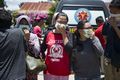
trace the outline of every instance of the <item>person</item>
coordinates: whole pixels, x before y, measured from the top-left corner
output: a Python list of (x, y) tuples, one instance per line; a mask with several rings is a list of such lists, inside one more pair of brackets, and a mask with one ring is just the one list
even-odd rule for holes
[(47, 66), (47, 68), (44, 72), (44, 80), (68, 80), (70, 72), (70, 61), (69, 54), (71, 51), (69, 47), (69, 46), (73, 46), (69, 44), (70, 42), (68, 37), (68, 33), (66, 31), (66, 26), (68, 21), (68, 17), (65, 13), (61, 12), (59, 13), (58, 13), (55, 19), (55, 25), (53, 29), (48, 31), (45, 36), (45, 37), (41, 46), (41, 53), (44, 54), (45, 54), (46, 49), (47, 49), (47, 53), (45, 57), (45, 62)]
[(119, 1), (114, 1), (114, 0), (110, 3), (109, 8), (111, 13), (109, 18), (108, 21), (106, 21), (103, 27), (102, 33), (104, 36), (106, 40), (105, 56), (105, 80), (120, 80), (120, 70), (119, 72), (120, 66), (120, 4), (117, 3), (120, 3), (120, 1), (118, 0)]
[(44, 25), (45, 23), (44, 22), (44, 18), (43, 18), (38, 15), (37, 15), (35, 19), (36, 24), (37, 25), (33, 27), (33, 32), (35, 35), (36, 33), (39, 38), (41, 41), (43, 31), (42, 30), (41, 28), (46, 25)]
[[(26, 42), (26, 48), (27, 48), (26, 52), (28, 52), (28, 50), (32, 52), (33, 53), (33, 52), (37, 54), (33, 54), (33, 55), (37, 56), (35, 57), (39, 56), (40, 50), (40, 46), (39, 41), (37, 35), (36, 35), (32, 33), (31, 32), (32, 27), (30, 26), (32, 26), (30, 22), (30, 18), (26, 15), (21, 15), (15, 20), (17, 20), (16, 23), (15, 28), (20, 28), (23, 34), (24, 35), (29, 38), (28, 39)], [(27, 78), (25, 79), (29, 80), (33, 80), (31, 79), (37, 80), (37, 75), (39, 74), (35, 73), (37, 74), (30, 73), (27, 69)], [(29, 34), (25, 35), (24, 32), (25, 30), (28, 34), (29, 31)]]
[(105, 49), (105, 40), (102, 34), (102, 30), (104, 23), (103, 17), (101, 16), (100, 16), (96, 18), (96, 22), (98, 27), (95, 31), (95, 36), (97, 36), (101, 43), (103, 48)]
[(21, 15), (20, 16), (16, 18), (16, 23), (15, 28), (20, 28), (22, 31), (22, 28), (27, 28), (30, 32), (32, 28), (32, 24), (30, 22), (30, 18), (26, 15), (23, 14)]
[[(24, 40), (25, 42), (24, 36), (21, 31), (20, 29), (10, 29), (11, 24), (12, 22), (11, 23), (12, 18), (11, 14), (4, 9), (0, 9), (0, 80), (25, 80), (26, 76), (26, 68), (25, 57), (25, 53)], [(21, 65), (22, 63), (22, 67)]]
[(75, 33), (74, 32), (73, 46), (72, 61), (72, 66), (75, 76), (75, 80), (101, 80), (100, 75), (101, 75), (100, 72), (101, 66), (102, 65), (102, 69), (103, 67), (103, 61), (102, 63), (102, 64), (101, 64), (100, 60), (100, 59), (102, 56), (104, 52), (104, 51), (98, 38), (94, 35), (93, 28), (89, 22), (85, 21), (80, 21), (77, 26), (77, 29)]

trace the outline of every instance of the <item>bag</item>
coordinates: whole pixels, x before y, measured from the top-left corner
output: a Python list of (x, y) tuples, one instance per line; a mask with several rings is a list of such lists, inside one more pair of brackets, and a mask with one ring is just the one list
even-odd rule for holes
[(31, 73), (36, 74), (46, 69), (46, 66), (45, 61), (41, 58), (36, 58), (32, 56), (29, 55), (29, 53), (26, 53), (26, 58), (27, 70)]

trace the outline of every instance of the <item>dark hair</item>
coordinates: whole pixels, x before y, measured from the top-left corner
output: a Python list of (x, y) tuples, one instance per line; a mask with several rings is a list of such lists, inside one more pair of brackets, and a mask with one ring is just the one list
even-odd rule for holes
[(85, 21), (79, 21), (77, 25), (77, 29), (74, 34), (75, 34), (75, 35), (78, 40), (80, 36), (79, 32), (79, 29), (83, 29), (83, 27), (85, 23)]
[(74, 34), (75, 34), (78, 39), (80, 38), (79, 29), (83, 29), (86, 22), (87, 23), (89, 21), (79, 21), (77, 25), (77, 29)]
[(78, 51), (82, 51), (84, 47), (83, 46), (83, 45), (80, 41), (80, 36), (79, 29), (83, 29), (86, 22), (87, 23), (89, 21), (79, 21), (77, 25), (77, 29), (74, 34), (73, 37), (73, 41), (76, 41), (73, 43), (73, 47), (75, 47)]
[(4, 0), (0, 0), (0, 7), (4, 7), (5, 5), (4, 4)]
[(96, 23), (103, 23), (104, 21), (102, 16), (100, 16), (96, 18)]
[(89, 22), (87, 21), (79, 21), (77, 25), (77, 30), (85, 28), (84, 27), (85, 23)]
[(29, 24), (28, 20), (26, 18), (22, 18), (19, 22), (19, 25), (23, 19), (24, 20), (27, 22), (27, 26)]
[(12, 18), (11, 14), (7, 11), (3, 9), (4, 10), (0, 10), (0, 28), (10, 28), (10, 27), (12, 23)]
[(59, 17), (60, 16), (65, 16), (67, 20), (68, 23), (68, 18), (67, 14), (63, 13), (65, 12), (60, 12), (56, 15), (55, 22)]
[(109, 6), (109, 7), (120, 8), (120, 0), (112, 0)]

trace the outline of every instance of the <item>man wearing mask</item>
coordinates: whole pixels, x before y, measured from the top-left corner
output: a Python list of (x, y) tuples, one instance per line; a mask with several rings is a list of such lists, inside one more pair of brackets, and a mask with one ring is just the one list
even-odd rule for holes
[(104, 25), (102, 33), (104, 36), (106, 40), (105, 56), (106, 57), (105, 62), (105, 79), (108, 80), (120, 80), (120, 0), (113, 0), (110, 4), (109, 6), (110, 10), (110, 14), (111, 12), (110, 16), (108, 20)]

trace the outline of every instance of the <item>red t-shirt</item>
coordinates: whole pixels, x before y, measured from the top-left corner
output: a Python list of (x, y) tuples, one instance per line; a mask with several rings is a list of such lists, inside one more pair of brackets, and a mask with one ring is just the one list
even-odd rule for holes
[(70, 74), (70, 67), (69, 56), (67, 52), (65, 51), (63, 42), (62, 35), (60, 34), (55, 33), (51, 32), (49, 32), (46, 38), (47, 50), (46, 61), (47, 67), (47, 71), (51, 74), (56, 75), (65, 76)]
[(96, 35), (99, 39), (103, 48), (105, 48), (105, 40), (102, 34), (103, 24), (99, 25), (97, 29), (95, 31), (95, 37)]

